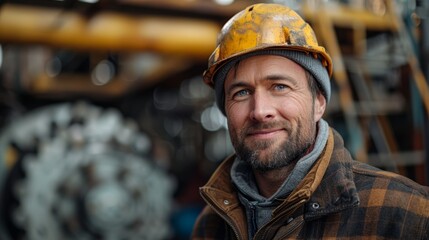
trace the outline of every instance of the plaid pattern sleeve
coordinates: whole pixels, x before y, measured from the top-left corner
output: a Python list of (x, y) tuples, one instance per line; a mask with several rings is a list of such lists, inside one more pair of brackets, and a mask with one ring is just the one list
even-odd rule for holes
[(377, 170), (373, 170), (366, 165), (361, 164), (357, 164), (354, 168), (356, 182), (361, 198), (361, 213), (366, 213), (361, 217), (365, 224), (362, 232), (372, 232), (373, 235), (382, 236), (388, 239), (420, 239), (429, 239), (429, 188), (419, 185), (404, 177), (393, 173)]

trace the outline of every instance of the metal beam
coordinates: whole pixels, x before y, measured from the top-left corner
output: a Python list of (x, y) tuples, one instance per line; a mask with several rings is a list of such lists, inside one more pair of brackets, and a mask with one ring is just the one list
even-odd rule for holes
[(62, 10), (58, 9), (8, 4), (4, 4), (0, 9), (0, 43), (46, 44), (50, 46), (89, 51), (148, 51), (197, 59), (206, 60), (215, 46), (215, 43), (220, 27), (217, 23), (209, 21), (174, 17), (141, 16), (129, 15), (107, 11), (99, 12), (91, 17), (86, 17), (76, 12)]

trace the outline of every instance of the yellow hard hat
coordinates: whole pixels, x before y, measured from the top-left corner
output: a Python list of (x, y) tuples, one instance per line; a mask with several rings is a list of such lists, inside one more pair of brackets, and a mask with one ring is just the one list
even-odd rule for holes
[(303, 52), (309, 54), (315, 58), (319, 59), (328, 72), (330, 77), (332, 74), (332, 62), (330, 57), (322, 46), (319, 46), (312, 28), (293, 10), (283, 5), (275, 4), (256, 4), (248, 7), (231, 18), (223, 27), (218, 38), (217, 46), (209, 59), (208, 68), (203, 75), (204, 82), (214, 88), (214, 77), (217, 71), (226, 63), (230, 60), (242, 55), (267, 49), (277, 49), (297, 51)]

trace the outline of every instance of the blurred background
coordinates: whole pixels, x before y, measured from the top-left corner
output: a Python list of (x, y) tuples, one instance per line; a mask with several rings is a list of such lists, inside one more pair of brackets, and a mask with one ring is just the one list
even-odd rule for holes
[(219, 163), (233, 151), (230, 144), (225, 119), (215, 106), (213, 93), (202, 81), (202, 73), (207, 65), (207, 60), (215, 46), (217, 34), (223, 24), (234, 14), (249, 5), (259, 2), (273, 2), (287, 5), (299, 12), (315, 29), (319, 42), (326, 47), (334, 62), (333, 97), (324, 118), (344, 136), (346, 144), (356, 160), (399, 173), (425, 185), (429, 185), (429, 132), (428, 128), (429, 104), (429, 2), (425, 0), (284, 0), (262, 1), (228, 0), (31, 0), (0, 1), (0, 239), (42, 239), (47, 240), (70, 239), (188, 239), (195, 219), (204, 204), (199, 196), (198, 187), (202, 186)]

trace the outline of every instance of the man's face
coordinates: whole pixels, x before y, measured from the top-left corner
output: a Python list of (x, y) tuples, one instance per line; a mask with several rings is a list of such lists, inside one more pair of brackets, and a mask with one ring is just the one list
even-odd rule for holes
[(323, 115), (326, 104), (325, 98), (320, 94), (313, 98), (308, 85), (305, 70), (294, 62), (284, 57), (271, 55), (262, 55), (247, 58), (243, 60), (229, 71), (225, 81), (225, 107), (229, 130), (232, 142), (237, 154), (241, 159), (249, 162), (255, 170), (264, 171), (282, 168), (302, 157), (313, 143), (316, 135), (316, 123)]

